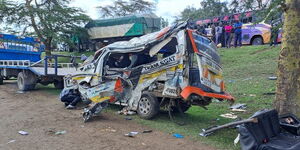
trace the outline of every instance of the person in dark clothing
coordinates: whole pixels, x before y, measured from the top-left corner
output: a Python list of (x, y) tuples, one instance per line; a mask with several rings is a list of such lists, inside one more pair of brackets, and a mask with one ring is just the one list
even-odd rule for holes
[(197, 32), (198, 32), (203, 35), (206, 35), (207, 34), (204, 26), (202, 25), (201, 25), (197, 27)]
[(221, 42), (222, 47), (226, 47), (226, 42), (225, 31), (224, 24), (222, 27)]
[(107, 65), (111, 68), (125, 68), (129, 66), (130, 66), (131, 62), (130, 58), (129, 60), (129, 55), (127, 54), (113, 54), (113, 56), (109, 58), (109, 61), (108, 59)]
[(60, 100), (65, 103), (66, 110), (67, 109), (72, 109), (76, 108), (77, 103), (78, 103), (82, 100), (79, 92), (77, 91), (79, 90), (69, 89), (63, 89), (63, 90), (60, 94)]
[(223, 27), (221, 23), (219, 23), (219, 24), (216, 28), (216, 34), (215, 32), (216, 36), (216, 45), (219, 45), (217, 44), (222, 43), (222, 42), (221, 38), (222, 40)]
[(272, 21), (271, 26), (271, 35), (270, 42), (270, 46), (274, 45), (275, 46), (278, 44), (277, 41), (279, 29), (281, 26), (282, 25), (274, 23), (274, 21)]
[(242, 23), (240, 21), (236, 21), (236, 23), (234, 25), (235, 38), (234, 45), (235, 47), (240, 46), (242, 46)]
[(216, 34), (215, 31), (216, 33), (216, 28), (214, 24), (213, 23), (211, 27), (212, 39), (215, 44), (216, 42)]

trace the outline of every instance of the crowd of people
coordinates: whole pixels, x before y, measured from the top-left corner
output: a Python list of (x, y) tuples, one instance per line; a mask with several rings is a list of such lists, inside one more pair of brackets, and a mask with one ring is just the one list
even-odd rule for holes
[[(242, 26), (243, 24), (239, 21), (235, 21), (234, 23), (230, 22), (225, 22), (216, 24), (212, 24), (210, 27), (211, 29), (211, 33), (212, 37), (211, 38), (214, 42), (217, 45), (221, 44), (222, 47), (226, 47), (229, 48), (233, 46), (235, 47), (240, 46), (242, 46)], [(201, 25), (197, 27), (197, 31), (201, 33), (202, 34), (207, 35), (207, 31), (205, 30), (205, 26), (201, 26)], [(233, 44), (232, 46), (232, 41), (234, 41)]]
[[(237, 47), (241, 47), (242, 45), (242, 28), (243, 24), (240, 20), (236, 20), (233, 22), (225, 22), (215, 23), (208, 26), (209, 25), (197, 25), (195, 28), (199, 33), (210, 37), (218, 47), (222, 47), (231, 48), (232, 46)], [(282, 22), (278, 21), (271, 20), (271, 28), (270, 46), (274, 46), (278, 45), (277, 40), (280, 28), (282, 27)]]

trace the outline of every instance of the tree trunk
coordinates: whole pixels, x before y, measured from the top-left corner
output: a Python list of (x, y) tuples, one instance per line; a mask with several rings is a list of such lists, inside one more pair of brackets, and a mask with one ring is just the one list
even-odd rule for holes
[(45, 50), (46, 56), (51, 56), (51, 50), (52, 38), (48, 38), (47, 40), (46, 38), (44, 45), (45, 43)]
[(300, 0), (286, 0), (286, 6), (284, 14), (285, 20), (283, 28), (283, 32), (282, 47), (278, 61), (278, 72), (277, 89), (276, 94), (275, 107), (280, 114), (289, 113), (297, 114), (300, 118), (300, 107), (299, 109), (300, 103)]

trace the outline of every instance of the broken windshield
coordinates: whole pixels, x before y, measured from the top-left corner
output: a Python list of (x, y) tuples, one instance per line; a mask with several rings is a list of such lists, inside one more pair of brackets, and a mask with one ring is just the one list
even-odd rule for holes
[(208, 57), (217, 63), (220, 64), (220, 58), (216, 50), (217, 49), (214, 43), (208, 39), (202, 36), (197, 34), (194, 32), (192, 32), (193, 38), (197, 47), (197, 49), (198, 49), (200, 53), (204, 54), (205, 57)]

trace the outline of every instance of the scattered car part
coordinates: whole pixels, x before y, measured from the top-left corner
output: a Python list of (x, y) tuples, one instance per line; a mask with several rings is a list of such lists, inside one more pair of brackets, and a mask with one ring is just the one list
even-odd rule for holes
[(205, 136), (205, 137), (213, 133), (213, 132), (221, 129), (230, 127), (238, 125), (245, 123), (251, 122), (254, 123), (258, 123), (258, 122), (257, 118), (249, 118), (251, 119), (246, 119), (238, 121), (232, 122), (222, 125), (218, 126), (214, 126), (206, 129), (202, 129), (203, 133), (202, 131), (199, 135), (201, 136)]

